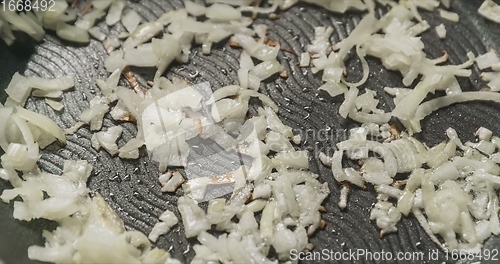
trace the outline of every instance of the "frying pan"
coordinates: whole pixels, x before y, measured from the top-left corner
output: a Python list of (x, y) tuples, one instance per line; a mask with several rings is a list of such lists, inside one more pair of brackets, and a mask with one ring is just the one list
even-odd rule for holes
[[(304, 138), (301, 148), (311, 151), (310, 170), (320, 175), (320, 179), (329, 183), (331, 194), (324, 204), (327, 210), (323, 215), (327, 227), (310, 238), (316, 251), (327, 250), (338, 252), (360, 249), (376, 252), (424, 252), (427, 257), (428, 252), (437, 249), (413, 217), (403, 218), (398, 225), (398, 232), (380, 238), (378, 229), (369, 219), (370, 209), (376, 198), (372, 189), (367, 190), (353, 189), (349, 199), (347, 211), (340, 211), (337, 206), (339, 190), (329, 170), (318, 161), (317, 154), (321, 151), (332, 154), (334, 144), (345, 139), (347, 129), (357, 126), (353, 121), (342, 119), (337, 113), (343, 98), (332, 98), (316, 89), (321, 83), (321, 76), (312, 74), (308, 69), (298, 67), (298, 57), (291, 53), (281, 52), (278, 58), (285, 66), (289, 78), (277, 77), (262, 84), (261, 91), (272, 98), (279, 106), (281, 119)], [(95, 167), (88, 185), (93, 192), (99, 192), (123, 219), (127, 228), (139, 230), (148, 234), (162, 212), (167, 209), (176, 212), (176, 201), (183, 191), (173, 195), (161, 193), (157, 178), (157, 165), (151, 163), (143, 149), (141, 160), (131, 161), (111, 157), (105, 152), (96, 152), (90, 145), (91, 134), (87, 128), (82, 128), (74, 136), (68, 136), (67, 147), (56, 145), (47, 147), (39, 162), (40, 167), (51, 173), (61, 174), (63, 159), (86, 159)], [(101, 44), (93, 40), (88, 46), (79, 46), (61, 41), (49, 33), (43, 43), (34, 46), (25, 36), (10, 47), (0, 44), (0, 88), (5, 89), (13, 73), (18, 71), (28, 76), (54, 77), (69, 74), (75, 76), (75, 89), (64, 94), (64, 109), (60, 114), (46, 106), (42, 99), (30, 98), (26, 107), (48, 115), (64, 128), (68, 128), (78, 120), (78, 116), (88, 105), (88, 101), (99, 91), (93, 80), (107, 76), (103, 63), (106, 54)], [(422, 35), (426, 53), (433, 58), (441, 56), (443, 50), (447, 50), (452, 64), (463, 63), (469, 50), (479, 55), (493, 48), (500, 51), (500, 26), (484, 19), (476, 13), (483, 0), (454, 0), (451, 9), (460, 15), (460, 22), (456, 23), (444, 20), (437, 13), (421, 12), (432, 28)], [(263, 23), (269, 26), (269, 38), (279, 41), (282, 46), (300, 54), (314, 36), (314, 27), (326, 25), (336, 28), (331, 40), (333, 44), (347, 36), (362, 17), (362, 13), (350, 12), (345, 15), (333, 14), (315, 6), (300, 4), (281, 13), (278, 20), (259, 19), (254, 23)], [(500, 104), (471, 102), (448, 107), (433, 113), (423, 121), (423, 132), (416, 136), (430, 146), (445, 140), (445, 130), (452, 125), (464, 140), (473, 140), (473, 134), (481, 125), (500, 135)], [(174, 64), (166, 74), (167, 77), (182, 77), (194, 84), (209, 81), (213, 88), (234, 84), (237, 77), (239, 51), (223, 44), (216, 46), (210, 55), (203, 55), (200, 49), (195, 47), (188, 64)], [(0, 259), (7, 263), (37, 263), (27, 258), (27, 246), (34, 244), (44, 244), (40, 231), (56, 227), (51, 221), (37, 220), (28, 223), (14, 220), (12, 216), (13, 208), (12, 204), (0, 203)], [(388, 110), (394, 107), (392, 99), (382, 91), (385, 86), (402, 87), (400, 73), (385, 70), (377, 59), (369, 58), (370, 78), (362, 88), (376, 89), (382, 107)], [(189, 262), (195, 254), (188, 244), (196, 241), (184, 238), (182, 225), (177, 225), (168, 235), (160, 237), (156, 245), (169, 251), (182, 262)], [(183, 6), (180, 0), (143, 0), (138, 2), (129, 1), (126, 7), (134, 9), (147, 20), (155, 19), (163, 12)], [(458, 78), (464, 91), (479, 90), (486, 86), (479, 78), (479, 69), (473, 65), (471, 78)], [(348, 80), (359, 80), (362, 64), (353, 56), (347, 59)], [(147, 87), (145, 82), (152, 79), (153, 70), (134, 68), (141, 87)], [(126, 123), (123, 135), (118, 144), (123, 144), (136, 133), (135, 125)], [(215, 173), (224, 161), (202, 163), (202, 170)], [(440, 40), (432, 27), (444, 23), (447, 29), (447, 39)], [(492, 237), (484, 243), (486, 249), (500, 248), (500, 238)], [(121, 25), (110, 29), (100, 24), (102, 32), (117, 33)], [(0, 191), (11, 187), (8, 183), (0, 181)], [(446, 261), (444, 253), (440, 252), (438, 260), (428, 262)], [(104, 127), (113, 125), (111, 118), (106, 117)], [(356, 263), (370, 263), (374, 261), (360, 260)], [(385, 13), (382, 7), (377, 11), (379, 15)], [(204, 155), (193, 150), (193, 155)]]

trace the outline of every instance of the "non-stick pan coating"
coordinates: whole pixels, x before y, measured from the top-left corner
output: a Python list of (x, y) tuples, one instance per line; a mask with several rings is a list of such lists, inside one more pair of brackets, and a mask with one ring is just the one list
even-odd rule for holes
[[(331, 192), (325, 203), (328, 212), (323, 214), (327, 228), (318, 232), (311, 239), (316, 251), (328, 250), (333, 252), (362, 249), (372, 252), (424, 252), (425, 256), (436, 247), (413, 217), (403, 218), (398, 225), (398, 232), (380, 238), (375, 224), (369, 220), (370, 209), (375, 200), (373, 191), (354, 190), (349, 198), (348, 209), (342, 213), (337, 206), (339, 190), (329, 170), (318, 162), (317, 154), (322, 151), (332, 154), (334, 143), (345, 139), (347, 129), (357, 125), (351, 121), (342, 119), (337, 113), (343, 98), (332, 99), (325, 93), (318, 93), (317, 88), (321, 83), (321, 76), (298, 66), (298, 56), (288, 52), (280, 52), (279, 59), (286, 67), (288, 79), (277, 77), (261, 85), (261, 91), (269, 96), (279, 105), (281, 118), (304, 138), (302, 148), (310, 150), (311, 157), (310, 170), (320, 174), (321, 181), (329, 181)], [(86, 159), (95, 167), (88, 185), (92, 191), (99, 192), (120, 215), (129, 229), (136, 229), (148, 234), (162, 212), (167, 209), (176, 212), (176, 202), (181, 191), (175, 196), (162, 193), (157, 180), (157, 165), (150, 163), (144, 150), (139, 161), (122, 160), (110, 157), (105, 151), (96, 152), (90, 145), (91, 134), (87, 128), (82, 128), (75, 135), (69, 136), (66, 148), (56, 145), (48, 147), (39, 162), (41, 168), (49, 172), (60, 174), (64, 159)], [(48, 115), (64, 128), (68, 128), (78, 120), (78, 114), (88, 107), (88, 102), (98, 91), (94, 79), (108, 76), (102, 64), (106, 54), (100, 42), (93, 41), (87, 46), (77, 46), (61, 41), (49, 33), (44, 42), (37, 46), (16, 43), (14, 47), (0, 46), (0, 82), (2, 90), (6, 87), (13, 73), (18, 70), (28, 76), (54, 77), (68, 74), (75, 76), (75, 89), (64, 94), (65, 109), (59, 114), (47, 106), (42, 99), (29, 98), (27, 107)], [(421, 12), (432, 28), (421, 36), (426, 45), (425, 51), (432, 58), (441, 56), (444, 49), (448, 52), (452, 64), (464, 63), (468, 50), (478, 55), (500, 46), (500, 26), (478, 16), (477, 9), (483, 0), (454, 0), (451, 9), (460, 15), (460, 22), (456, 23), (444, 20), (436, 13)], [(282, 46), (300, 54), (314, 36), (314, 26), (331, 26), (335, 28), (331, 42), (335, 43), (349, 34), (362, 17), (362, 13), (350, 12), (345, 15), (336, 15), (314, 6), (300, 4), (280, 14), (280, 19), (272, 20), (259, 18), (254, 22), (268, 24), (270, 38), (279, 42)], [(496, 134), (500, 134), (500, 104), (468, 103), (448, 107), (434, 113), (423, 121), (423, 131), (418, 137), (430, 146), (445, 140), (445, 130), (452, 125), (463, 139), (472, 140), (474, 131), (481, 126), (489, 128)], [(236, 83), (239, 51), (226, 45), (217, 45), (210, 55), (203, 55), (199, 47), (194, 49), (188, 64), (174, 64), (166, 75), (186, 78), (194, 84), (207, 81), (215, 88)], [(38, 220), (27, 223), (13, 220), (11, 205), (0, 203), (0, 258), (7, 263), (34, 263), (27, 258), (27, 246), (42, 243), (41, 230), (55, 227), (49, 221)], [(369, 58), (370, 77), (365, 87), (376, 90), (384, 108), (393, 109), (392, 98), (383, 92), (383, 87), (402, 87), (400, 73), (385, 70), (377, 59)], [(182, 225), (178, 225), (166, 236), (161, 237), (155, 245), (172, 251), (173, 256), (184, 262), (190, 261), (195, 255), (183, 233)], [(153, 20), (166, 11), (183, 6), (180, 0), (143, 0), (138, 3), (129, 1), (127, 8), (133, 8), (147, 20)], [(479, 69), (473, 65), (471, 78), (458, 78), (464, 90), (479, 90), (486, 86), (479, 78)], [(350, 81), (360, 78), (361, 64), (352, 54), (346, 63)], [(143, 88), (154, 73), (152, 69), (134, 69)], [(217, 162), (203, 164), (203, 170), (217, 172), (227, 163), (223, 158)], [(125, 142), (137, 132), (134, 124), (126, 124), (120, 144)], [(443, 22), (447, 29), (447, 39), (440, 40), (433, 28)], [(500, 248), (500, 238), (494, 237), (485, 242), (485, 248)], [(115, 124), (108, 116), (104, 123), (105, 127)], [(11, 186), (1, 180), (0, 191)], [(439, 262), (445, 261), (444, 253), (439, 252)], [(101, 25), (102, 32), (110, 32), (106, 26)], [(361, 260), (356, 263), (372, 262)]]

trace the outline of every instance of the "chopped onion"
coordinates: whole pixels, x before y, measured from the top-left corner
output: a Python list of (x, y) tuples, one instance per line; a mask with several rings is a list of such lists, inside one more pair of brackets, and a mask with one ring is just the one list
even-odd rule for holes
[(122, 16), (121, 21), (124, 26), (128, 32), (133, 32), (137, 27), (142, 20), (141, 16), (134, 10), (131, 10), (126, 13), (126, 14)]
[(457, 22), (459, 21), (459, 17), (458, 14), (448, 11), (441, 9), (439, 9), (439, 13), (442, 18), (455, 22)]
[(31, 90), (29, 83), (27, 78), (23, 76), (16, 72), (13, 76), (8, 86), (5, 90), (5, 92), (9, 95), (9, 99), (10, 98), (16, 102), (21, 106), (24, 106), (26, 100), (30, 94)]
[(16, 111), (17, 115), (28, 122), (36, 126), (44, 131), (49, 134), (57, 138), (60, 142), (64, 144), (66, 143), (66, 139), (64, 134), (60, 127), (56, 123), (46, 116), (27, 110), (21, 107), (16, 107)]
[(64, 105), (62, 103), (55, 101), (51, 99), (46, 98), (45, 100), (46, 104), (50, 106), (52, 108), (57, 111), (61, 111), (64, 107)]
[(89, 36), (87, 31), (78, 27), (67, 24), (62, 22), (58, 22), (57, 24), (56, 31), (57, 35), (61, 38), (65, 40), (66, 40), (79, 43), (87, 43), (90, 41)]
[(191, 15), (196, 17), (199, 16), (203, 15), (207, 12), (207, 8), (203, 5), (201, 5), (189, 0), (185, 0), (184, 3), (185, 8), (187, 12)]
[(36, 89), (39, 89), (49, 91), (63, 91), (68, 89), (74, 87), (74, 78), (71, 76), (62, 76), (64, 77), (59, 77), (51, 79), (47, 79), (38, 77), (28, 77), (27, 79), (30, 86)]
[(241, 12), (227, 4), (223, 4), (215, 3), (206, 9), (205, 17), (216, 20), (236, 20), (241, 18), (242, 17)]
[(447, 32), (445, 27), (444, 24), (441, 24), (435, 27), (435, 29), (437, 34), (440, 39), (442, 39), (446, 38), (446, 34)]
[(188, 197), (184, 196), (178, 199), (178, 208), (183, 220), (183, 223), (186, 237), (190, 238), (198, 235), (202, 232), (210, 229), (210, 225), (207, 219), (204, 211), (197, 205), (195, 201)]
[(110, 26), (114, 25), (115, 24), (120, 20), (122, 16), (122, 12), (125, 6), (125, 2), (121, 1), (113, 1), (109, 9), (108, 13), (106, 17), (106, 24)]
[(88, 30), (88, 31), (91, 36), (100, 41), (104, 41), (106, 38), (106, 34), (102, 33), (98, 27), (93, 27)]
[(492, 0), (484, 0), (482, 4), (478, 9), (478, 13), (484, 17), (494, 22), (499, 23), (500, 23), (500, 6), (497, 4)]
[(476, 62), (478, 66), (481, 70), (491, 67), (500, 63), (500, 61), (496, 53), (493, 49), (486, 53), (477, 57), (476, 58)]

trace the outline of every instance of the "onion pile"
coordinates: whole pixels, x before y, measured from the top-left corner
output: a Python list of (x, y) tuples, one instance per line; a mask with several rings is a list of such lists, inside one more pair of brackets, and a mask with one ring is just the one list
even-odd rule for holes
[[(393, 2), (389, 11), (379, 19), (375, 18), (372, 8), (347, 38), (332, 46), (328, 41), (332, 32), (332, 28), (316, 27), (316, 37), (307, 48), (312, 54), (313, 72), (322, 70), (323, 85), (318, 88), (326, 91), (333, 97), (344, 94), (344, 101), (339, 110), (340, 116), (360, 122), (361, 126), (350, 130), (350, 139), (336, 144), (337, 150), (331, 158), (322, 153), (318, 156), (325, 165), (330, 167), (335, 180), (342, 183), (339, 206), (342, 210), (346, 207), (350, 183), (364, 189), (366, 183), (374, 185), (378, 195), (370, 216), (381, 230), (380, 235), (397, 231), (396, 225), (403, 215), (413, 214), (433, 241), (442, 249), (450, 250), (459, 249), (474, 253), (480, 252), (483, 242), (493, 234), (499, 234), (497, 183), (500, 174), (497, 157), (498, 148), (490, 130), (483, 128), (478, 129), (479, 142), (462, 144), (452, 127), (448, 129), (449, 142), (429, 148), (411, 136), (422, 131), (420, 121), (436, 110), (453, 104), (471, 101), (488, 101), (499, 102), (498, 85), (498, 70), (499, 60), (494, 50), (478, 56), (468, 52), (468, 60), (459, 65), (437, 65), (447, 61), (447, 56), (430, 60), (424, 50), (424, 44), (417, 35), (429, 29), (429, 24), (419, 16), (417, 8), (434, 10), (441, 4), (437, 1), (426, 1), (427, 7), (410, 1), (397, 4)], [(402, 83), (407, 87), (417, 81), (415, 88), (385, 88), (386, 92), (394, 96), (395, 109), (387, 113), (378, 108), (378, 102), (372, 89), (365, 88), (365, 93), (360, 95), (358, 87), (367, 81), (369, 69), (364, 59), (366, 55), (377, 57), (387, 69), (399, 71), (402, 75)], [(463, 92), (456, 77), (469, 77), (472, 73), (469, 69), (475, 62), (480, 70), (490, 69), (494, 71), (482, 72), (481, 77), (488, 82), (489, 91), (473, 92)], [(346, 54), (354, 48), (363, 66), (363, 77), (356, 83), (348, 83), (344, 78), (345, 69), (343, 65)], [(391, 117), (397, 118), (408, 132), (385, 134)], [(495, 4), (490, 1), (485, 1), (479, 12), (494, 21)], [(439, 14), (445, 19), (455, 22), (459, 21), (458, 14), (439, 8)], [(350, 167), (342, 168), (343, 156), (363, 164), (359, 170)], [(425, 102), (428, 95), (440, 90), (447, 94)], [(442, 24), (435, 29), (440, 38), (446, 38), (446, 30)], [(393, 180), (400, 173), (411, 173), (407, 179)], [(442, 243), (436, 235), (442, 238)]]
[[(187, 238), (196, 237), (194, 263), (221, 262), (252, 263), (269, 263), (289, 260), (291, 251), (301, 252), (313, 249), (307, 238), (326, 224), (321, 218), (322, 203), (330, 192), (327, 184), (320, 182), (317, 175), (309, 171), (308, 152), (297, 149), (302, 139), (279, 119), (277, 104), (259, 91), (262, 82), (275, 75), (286, 76), (283, 65), (276, 59), (282, 47), (267, 38), (267, 26), (254, 24), (250, 15), (265, 14), (272, 18), (276, 10), (289, 8), (300, 0), (274, 0), (266, 7), (252, 6), (253, 1), (208, 0), (208, 7), (186, 0), (184, 8), (167, 12), (154, 21), (145, 21), (121, 0), (91, 1), (84, 15), (79, 13), (64, 1), (57, 1), (52, 11), (19, 13), (0, 10), (0, 36), (8, 45), (14, 42), (13, 30), (23, 31), (39, 42), (43, 40), (45, 29), (54, 30), (60, 38), (78, 43), (88, 43), (93, 38), (101, 42), (109, 55), (103, 63), (110, 76), (95, 81), (101, 92), (90, 100), (89, 107), (80, 114), (78, 123), (65, 132), (48, 117), (23, 108), (29, 95), (44, 97), (48, 105), (59, 111), (65, 106), (56, 100), (75, 84), (72, 76), (46, 79), (15, 74), (6, 90), (9, 97), (0, 108), (0, 145), (5, 153), (1, 159), (0, 177), (11, 182), (14, 189), (4, 191), (0, 197), (6, 203), (19, 196), (23, 201), (14, 201), (14, 218), (21, 220), (43, 218), (56, 221), (59, 225), (53, 232), (44, 231), (45, 245), (29, 247), (28, 254), (31, 259), (60, 263), (103, 262), (132, 263), (179, 263), (164, 250), (151, 247), (149, 240), (154, 242), (179, 222), (174, 212), (165, 211), (148, 236), (136, 231), (125, 231), (122, 221), (99, 194), (91, 195), (86, 183), (93, 168), (85, 161), (65, 161), (62, 176), (45, 173), (37, 166), (40, 150), (57, 140), (65, 144), (65, 134), (70, 134), (87, 125), (94, 133), (91, 139), (92, 147), (126, 159), (139, 159), (139, 149), (144, 146), (159, 169), (159, 182), (164, 192), (175, 192), (181, 185), (185, 194), (177, 204)], [(300, 67), (310, 67), (313, 74), (322, 71), (323, 86), (318, 87), (333, 96), (345, 96), (338, 115), (359, 122), (360, 126), (350, 130), (350, 138), (337, 144), (338, 150), (330, 158), (321, 152), (318, 159), (331, 168), (334, 179), (342, 184), (339, 208), (347, 207), (350, 183), (363, 188), (367, 183), (374, 185), (378, 195), (370, 216), (381, 230), (381, 235), (395, 231), (402, 216), (413, 214), (434, 242), (444, 249), (463, 249), (476, 253), (489, 236), (500, 233), (498, 189), (500, 170), (500, 139), (483, 127), (476, 132), (480, 142), (462, 143), (452, 128), (447, 131), (450, 141), (430, 148), (411, 136), (421, 131), (420, 121), (435, 110), (452, 104), (475, 100), (500, 102), (500, 62), (494, 50), (478, 56), (469, 53), (466, 61), (459, 65), (442, 65), (448, 56), (429, 60), (419, 35), (431, 27), (420, 15), (419, 10), (438, 10), (443, 19), (459, 21), (458, 14), (448, 11), (450, 1), (403, 1), (377, 0), (378, 4), (389, 6), (390, 10), (379, 18), (375, 14), (375, 0), (349, 0), (319, 1), (303, 0), (342, 14), (349, 10), (367, 11), (365, 15), (346, 39), (331, 45), (332, 27), (315, 28), (315, 39), (300, 53)], [(170, 80), (162, 76), (173, 62), (188, 63), (193, 45), (200, 45), (203, 53), (209, 54), (215, 44), (228, 40), (231, 47), (241, 48), (240, 67), (234, 86), (212, 87), (207, 83), (192, 85), (178, 79)], [(251, 158), (237, 169), (221, 175), (185, 179), (181, 173), (170, 168), (187, 166), (190, 149), (187, 141), (196, 137), (215, 142), (226, 151), (233, 151)], [(380, 109), (375, 90), (366, 87), (360, 95), (360, 86), (366, 84), (370, 72), (366, 56), (378, 57), (387, 69), (400, 71), (405, 88), (386, 87), (385, 91), (394, 96), (395, 108), (390, 113)], [(474, 63), (481, 69), (492, 69), (480, 76), (487, 81), (491, 91), (463, 92), (456, 77), (469, 77)], [(136, 122), (138, 134), (121, 147), (116, 143), (124, 129), (119, 125), (103, 128), (103, 120), (108, 113), (116, 122)], [(347, 82), (344, 61), (352, 49), (362, 63), (363, 77), (356, 82)], [(154, 68), (156, 72), (148, 90), (140, 86), (129, 66)], [(499, 7), (490, 0), (486, 0), (479, 10), (479, 14), (499, 23)], [(235, 189), (227, 199), (210, 197), (207, 188), (233, 184)], [(95, 24), (102, 20), (110, 27), (120, 22), (125, 30), (114, 36), (105, 35)], [(363, 163), (359, 170), (342, 166), (343, 156)], [(396, 117), (408, 131), (399, 133), (387, 123)], [(251, 97), (259, 100), (261, 105), (253, 116), (248, 112)], [(427, 94), (444, 90), (447, 95), (426, 101)], [(434, 29), (440, 38), (446, 38), (446, 29), (441, 24)], [(410, 173), (409, 177), (401, 181), (393, 180), (398, 173)], [(122, 74), (132, 89), (118, 85)], [(206, 201), (209, 206), (205, 212), (198, 204)], [(415, 89), (406, 88), (416, 81)]]

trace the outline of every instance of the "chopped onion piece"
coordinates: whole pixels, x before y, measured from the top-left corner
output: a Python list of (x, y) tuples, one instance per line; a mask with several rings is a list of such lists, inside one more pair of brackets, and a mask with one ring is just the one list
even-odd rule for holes
[(42, 78), (38, 77), (28, 77), (27, 79), (30, 86), (36, 89), (39, 89), (49, 91), (63, 91), (68, 89), (74, 87), (74, 78), (71, 76), (62, 76), (64, 77), (59, 77), (51, 79)]
[(208, 18), (216, 20), (223, 20), (221, 21), (230, 20), (237, 20), (241, 18), (242, 17), (241, 12), (227, 4), (223, 4), (215, 3), (206, 9), (206, 14), (204, 15)]
[(126, 13), (126, 14), (122, 16), (121, 21), (124, 26), (128, 32), (133, 32), (137, 27), (142, 20), (141, 16), (134, 10), (131, 10)]
[(411, 127), (413, 132), (421, 132), (420, 121), (431, 113), (439, 109), (453, 104), (471, 101), (489, 101), (500, 102), (500, 96), (498, 93), (490, 92), (463, 92), (463, 93), (441, 97), (428, 101), (422, 104), (417, 108), (414, 119), (411, 122)]
[(98, 27), (93, 27), (88, 30), (88, 31), (91, 36), (100, 41), (104, 41), (106, 38), (106, 34), (102, 33)]
[(57, 111), (61, 111), (64, 107), (65, 106), (61, 103), (57, 101), (55, 101), (51, 99), (46, 98), (45, 100), (46, 104), (50, 106), (52, 108)]
[(476, 62), (478, 66), (481, 70), (491, 67), (500, 63), (500, 61), (495, 51), (493, 49), (488, 52), (484, 54), (477, 57), (476, 58)]
[(447, 32), (445, 27), (444, 24), (441, 24), (435, 27), (435, 29), (437, 34), (440, 39), (442, 39), (446, 38), (446, 34)]
[(448, 11), (447, 11), (443, 9), (439, 9), (439, 13), (442, 18), (455, 22), (457, 22), (459, 21), (459, 17), (458, 14)]
[(9, 99), (10, 98), (16, 102), (21, 106), (24, 106), (26, 100), (30, 94), (31, 90), (31, 88), (29, 85), (28, 79), (25, 77), (16, 72), (13, 76), (8, 86), (5, 90), (5, 92), (9, 95)]
[(106, 24), (110, 26), (114, 25), (115, 24), (119, 21), (120, 21), (122, 14), (122, 12), (125, 6), (125, 2), (121, 1), (113, 1), (109, 9), (108, 13), (106, 17)]
[(97, 150), (101, 147), (103, 147), (110, 155), (114, 155), (118, 154), (118, 147), (116, 143), (116, 140), (120, 137), (122, 132), (123, 132), (123, 128), (120, 126), (114, 126), (109, 128), (108, 127), (107, 131), (94, 134), (93, 139), (95, 136), (95, 140), (92, 142), (93, 147)]
[(67, 24), (62, 22), (58, 22), (57, 24), (56, 31), (57, 35), (61, 38), (65, 40), (66, 40), (79, 43), (88, 43), (90, 40), (87, 30), (82, 29), (78, 27)]
[(65, 136), (61, 128), (52, 120), (46, 116), (27, 110), (21, 107), (16, 107), (16, 111), (17, 115), (28, 122), (36, 126), (44, 131), (50, 135), (51, 135), (58, 139), (61, 143), (65, 144), (66, 140)]
[(478, 9), (478, 13), (484, 17), (494, 22), (499, 23), (500, 23), (500, 5), (496, 4), (493, 0), (484, 0), (482, 4)]
[(191, 15), (196, 17), (199, 16), (203, 15), (207, 12), (207, 8), (203, 5), (197, 4), (190, 0), (185, 0), (184, 3), (185, 8), (187, 12)]
[(188, 197), (184, 196), (179, 198), (177, 203), (179, 211), (181, 215), (186, 237), (191, 238), (189, 237), (194, 237), (198, 235), (202, 232), (210, 229), (210, 225), (203, 210), (197, 205), (195, 201)]

